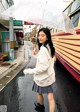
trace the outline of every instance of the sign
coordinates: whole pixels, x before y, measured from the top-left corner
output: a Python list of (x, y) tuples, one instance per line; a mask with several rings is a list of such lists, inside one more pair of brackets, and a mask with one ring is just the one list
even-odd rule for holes
[(19, 20), (13, 20), (13, 25), (16, 26), (23, 26), (23, 21)]
[(9, 42), (9, 32), (8, 31), (4, 31), (3, 33), (2, 31), (2, 42)]
[(24, 25), (35, 25), (31, 22), (30, 22), (24, 21)]
[(2, 52), (9, 52), (10, 48), (10, 42), (9, 35), (9, 31), (4, 31), (0, 32), (2, 33), (1, 37), (3, 38), (1, 38), (2, 44)]

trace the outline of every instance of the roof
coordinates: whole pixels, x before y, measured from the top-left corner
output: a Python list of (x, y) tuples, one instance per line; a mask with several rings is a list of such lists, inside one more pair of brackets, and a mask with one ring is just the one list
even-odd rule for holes
[(0, 30), (9, 30), (9, 29), (0, 23)]

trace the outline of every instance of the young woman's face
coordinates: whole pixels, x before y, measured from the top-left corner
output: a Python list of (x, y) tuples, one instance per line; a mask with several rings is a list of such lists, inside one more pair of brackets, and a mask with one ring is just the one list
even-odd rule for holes
[(40, 32), (39, 33), (38, 37), (39, 43), (43, 44), (48, 40), (46, 34), (42, 31)]

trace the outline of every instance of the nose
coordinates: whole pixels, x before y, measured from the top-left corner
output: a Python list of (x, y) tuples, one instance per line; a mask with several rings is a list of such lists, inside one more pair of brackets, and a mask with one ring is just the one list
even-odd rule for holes
[(39, 36), (39, 39), (42, 39), (42, 36)]

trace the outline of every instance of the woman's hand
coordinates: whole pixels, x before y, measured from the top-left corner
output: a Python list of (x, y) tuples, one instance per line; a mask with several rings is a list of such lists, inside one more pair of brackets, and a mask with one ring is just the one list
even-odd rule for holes
[(36, 55), (38, 52), (37, 48), (34, 48), (32, 52), (33, 55)]
[(28, 69), (24, 69), (23, 72), (25, 75), (27, 74), (29, 70)]
[(32, 69), (30, 68), (26, 69), (24, 69), (23, 72), (25, 75), (30, 74), (32, 73)]
[(56, 62), (56, 59), (57, 61), (55, 54), (54, 56), (54, 62)]
[(32, 51), (33, 56), (34, 55), (38, 54), (37, 53), (35, 49)]

